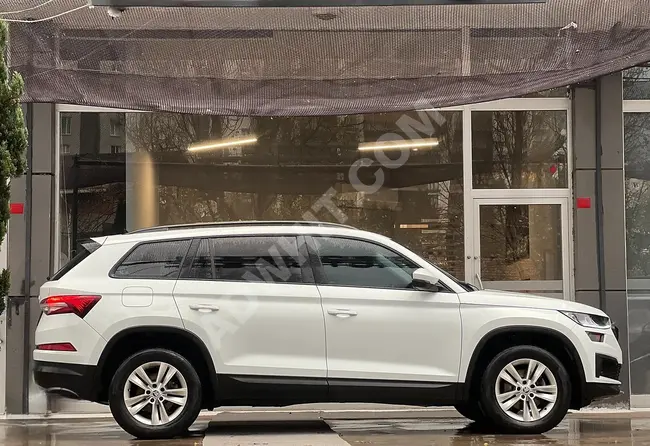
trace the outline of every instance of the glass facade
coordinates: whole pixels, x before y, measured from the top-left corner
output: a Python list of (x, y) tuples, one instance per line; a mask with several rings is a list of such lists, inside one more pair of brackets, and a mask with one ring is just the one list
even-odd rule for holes
[(648, 113), (626, 113), (624, 117), (625, 131), (625, 177), (627, 277), (629, 320), (631, 386), (633, 394), (650, 394), (650, 188), (650, 112)]
[(625, 100), (646, 100), (650, 99), (650, 66), (640, 66), (625, 71), (623, 74), (623, 85), (624, 91), (623, 95)]
[[(563, 191), (568, 201), (568, 104), (567, 110), (493, 111), (473, 110), (465, 123), (462, 110), (312, 117), (237, 117), (150, 113), (79, 112), (61, 114), (60, 149), (60, 264), (64, 264), (74, 255), (81, 241), (90, 237), (115, 234), (150, 226), (215, 221), (258, 220), (318, 220), (340, 222), (385, 235), (403, 244), (455, 276), (478, 284), (482, 277), (491, 287), (563, 297), (566, 243), (562, 238), (560, 204), (540, 204), (522, 197), (518, 203), (484, 205), (477, 215), (464, 204), (476, 191), (487, 192), (498, 199), (515, 190), (531, 190), (531, 197), (544, 196), (544, 190)], [(471, 164), (463, 157), (463, 128), (471, 128)], [(473, 251), (467, 243), (468, 225), (479, 234)], [(547, 98), (525, 99), (531, 106)]]
[[(452, 111), (319, 117), (272, 118), (203, 116), (157, 113), (63, 113), (61, 122), (66, 122), (67, 133), (61, 132), (61, 143), (69, 148), (61, 156), (61, 245), (60, 262), (66, 263), (82, 239), (94, 236), (113, 234), (148, 226), (211, 221), (256, 220), (295, 220), (314, 219), (344, 223), (386, 235), (422, 254), (456, 276), (464, 277), (464, 198), (463, 187), (462, 112)], [(125, 147), (122, 151), (113, 150), (114, 146)]]
[(568, 188), (567, 149), (567, 114), (563, 111), (477, 111), (472, 114), (473, 187), (480, 189), (505, 189)]

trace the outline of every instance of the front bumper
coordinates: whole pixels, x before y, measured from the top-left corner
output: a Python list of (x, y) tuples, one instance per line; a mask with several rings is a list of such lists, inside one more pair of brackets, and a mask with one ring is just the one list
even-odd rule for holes
[(582, 407), (584, 407), (605, 398), (617, 396), (623, 393), (619, 384), (586, 383), (584, 389), (582, 396)]
[(96, 367), (87, 365), (35, 361), (34, 372), (34, 376), (35, 382), (47, 392), (62, 395), (69, 398), (92, 401), (96, 401), (97, 393), (95, 382)]

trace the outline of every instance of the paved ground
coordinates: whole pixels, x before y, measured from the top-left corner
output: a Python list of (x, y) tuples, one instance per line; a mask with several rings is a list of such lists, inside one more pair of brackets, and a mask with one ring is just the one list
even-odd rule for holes
[(525, 445), (650, 445), (650, 413), (590, 414), (571, 415), (557, 428), (547, 434), (538, 436), (510, 436), (496, 435), (472, 425), (452, 412), (389, 412), (322, 413), (312, 412), (221, 413), (204, 416), (196, 423), (189, 437), (166, 441), (135, 441), (118, 428), (110, 419), (98, 420), (0, 421), (0, 444), (6, 446), (118, 446), (126, 445), (179, 446), (392, 446), (456, 445), (460, 446)]

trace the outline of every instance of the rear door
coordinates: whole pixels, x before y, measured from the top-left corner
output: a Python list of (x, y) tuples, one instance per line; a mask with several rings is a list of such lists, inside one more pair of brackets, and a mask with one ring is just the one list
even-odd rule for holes
[(265, 400), (295, 402), (325, 399), (327, 395), (325, 337), (324, 320), (319, 295), (307, 257), (303, 237), (289, 236), (236, 236), (196, 240), (193, 246), (194, 254), (184, 269), (174, 289), (174, 296), (186, 328), (202, 338), (212, 353), (219, 378), (220, 391), (225, 399), (235, 400), (240, 404), (251, 404)]

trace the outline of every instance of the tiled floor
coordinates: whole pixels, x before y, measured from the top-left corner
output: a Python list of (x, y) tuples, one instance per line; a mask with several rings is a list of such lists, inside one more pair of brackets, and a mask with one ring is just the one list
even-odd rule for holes
[(138, 441), (131, 438), (110, 420), (58, 420), (6, 421), (0, 422), (0, 444), (7, 446), (119, 446), (127, 445), (204, 446), (428, 446), (456, 445), (460, 446), (509, 445), (569, 445), (573, 446), (592, 445), (650, 445), (650, 413), (588, 414), (570, 416), (557, 428), (545, 435), (531, 436), (512, 436), (496, 435), (484, 428), (480, 429), (457, 417), (451, 417), (445, 412), (388, 413), (364, 412), (336, 413), (300, 412), (236, 413), (229, 412), (205, 416), (193, 427), (192, 434), (184, 438), (165, 441)]

